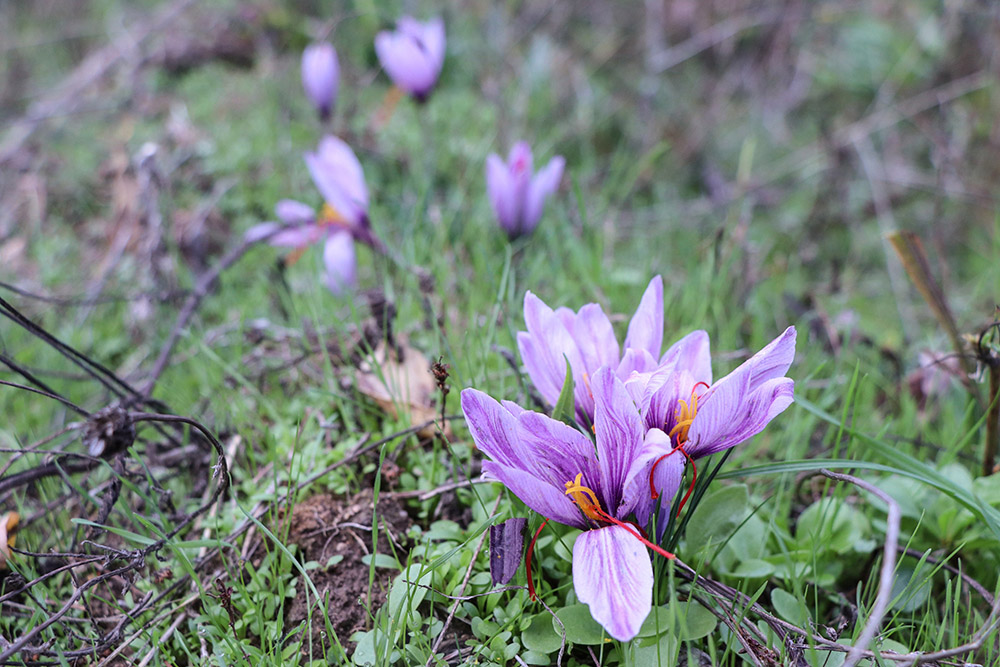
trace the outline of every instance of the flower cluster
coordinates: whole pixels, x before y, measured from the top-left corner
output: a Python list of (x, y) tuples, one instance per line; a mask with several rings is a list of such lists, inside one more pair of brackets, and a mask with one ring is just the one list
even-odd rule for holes
[(524, 307), (527, 331), (518, 334), (518, 345), (530, 378), (546, 400), (555, 405), (570, 367), (579, 429), (506, 401), (500, 403), (474, 388), (462, 391), (462, 408), (476, 445), (490, 460), (483, 463), (483, 474), (504, 484), (530, 508), (547, 518), (583, 530), (573, 548), (573, 578), (577, 599), (589, 605), (593, 617), (617, 640), (633, 639), (652, 607), (653, 571), (647, 548), (668, 558), (674, 557), (657, 545), (689, 461), (733, 447), (756, 434), (793, 402), (793, 381), (784, 376), (793, 361), (796, 331), (792, 326), (731, 373), (713, 383), (708, 335), (696, 330), (661, 353), (663, 330), (662, 279), (652, 279), (628, 328), (624, 346), (620, 346), (608, 317), (597, 304), (586, 305), (577, 312), (564, 308), (552, 310), (529, 291)]
[[(285, 264), (295, 263), (309, 245), (322, 241), (326, 286), (337, 295), (356, 285), (357, 277), (355, 242), (359, 241), (380, 252), (386, 249), (370, 227), (368, 216), (369, 195), (360, 162), (350, 147), (341, 139), (327, 134), (314, 152), (307, 152), (304, 157), (314, 183), (324, 198), (324, 203), (319, 213), (306, 204), (290, 199), (279, 201), (275, 210), (278, 220), (253, 226), (244, 236), (247, 242), (265, 241), (273, 246), (294, 248)], [(531, 233), (540, 220), (546, 199), (558, 188), (566, 162), (557, 155), (536, 174), (533, 169), (532, 150), (526, 142), (518, 142), (511, 150), (506, 164), (498, 155), (490, 154), (486, 162), (486, 183), (489, 200), (501, 229), (512, 239)], [(374, 41), (376, 54), (383, 68), (395, 84), (396, 94), (386, 98), (392, 107), (404, 92), (421, 104), (427, 101), (439, 78), (444, 63), (446, 42), (444, 23), (440, 16), (424, 23), (405, 15), (397, 21), (397, 30), (378, 32)], [(324, 124), (331, 119), (339, 88), (340, 67), (335, 48), (325, 41), (308, 45), (302, 54), (301, 77), (305, 93)]]

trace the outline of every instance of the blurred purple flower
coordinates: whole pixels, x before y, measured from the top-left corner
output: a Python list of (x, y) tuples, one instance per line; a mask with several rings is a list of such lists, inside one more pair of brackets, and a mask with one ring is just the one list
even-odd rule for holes
[(326, 201), (318, 215), (312, 207), (294, 200), (281, 200), (274, 209), (280, 222), (267, 222), (254, 226), (245, 233), (245, 240), (249, 242), (265, 240), (272, 246), (297, 248), (290, 256), (289, 264), (297, 260), (306, 246), (324, 240), (324, 259), (327, 286), (336, 294), (356, 284), (356, 262), (354, 240), (365, 243), (378, 250), (384, 249), (381, 242), (371, 229), (367, 215), (368, 193), (360, 163), (350, 147), (339, 138), (327, 135), (323, 138), (315, 152), (306, 153), (304, 158), (314, 182)]
[(604, 367), (595, 372), (591, 384), (594, 394), (594, 441), (579, 431), (539, 413), (527, 411), (510, 402), (500, 403), (474, 388), (462, 391), (462, 408), (476, 446), (492, 460), (483, 462), (483, 475), (501, 482), (530, 508), (545, 517), (584, 531), (576, 540), (573, 550), (573, 581), (578, 600), (589, 605), (592, 616), (615, 638), (624, 641), (634, 638), (651, 608), (653, 574), (650, 557), (642, 546), (648, 546), (667, 558), (674, 557), (642, 537), (629, 519), (635, 510), (645, 507), (650, 492), (649, 477), (653, 464), (674, 472), (675, 486), (661, 489), (665, 499), (673, 499), (679, 485), (685, 459), (670, 455), (669, 436), (657, 429), (647, 429), (625, 387), (611, 368)]
[(329, 119), (335, 104), (338, 90), (339, 68), (337, 56), (333, 46), (328, 43), (317, 43), (307, 46), (302, 55), (301, 73), (303, 86), (308, 97), (317, 110), (321, 119), (325, 121)]
[(489, 154), (486, 164), (486, 178), (488, 195), (499, 224), (512, 239), (522, 235), (530, 234), (535, 228), (541, 216), (546, 198), (557, 189), (564, 169), (565, 161), (561, 156), (556, 156), (536, 174), (533, 173), (533, 158), (530, 146), (525, 142), (517, 142), (511, 150), (506, 163), (496, 154)]
[(375, 39), (376, 54), (382, 66), (398, 88), (413, 96), (415, 100), (422, 103), (426, 100), (436, 83), (442, 68), (445, 54), (445, 33), (443, 20), (439, 17), (423, 23), (405, 15), (398, 22), (396, 31), (380, 31)]

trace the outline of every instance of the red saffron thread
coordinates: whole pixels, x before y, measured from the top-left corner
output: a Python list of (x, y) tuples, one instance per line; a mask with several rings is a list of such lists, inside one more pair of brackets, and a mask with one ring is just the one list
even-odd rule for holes
[(693, 459), (690, 456), (683, 448), (680, 448), (681, 453), (687, 458), (691, 465), (693, 471), (691, 484), (690, 484), (689, 488), (679, 504), (676, 516), (679, 518), (681, 512), (688, 499), (690, 498), (694, 489), (697, 478), (697, 469)]
[(596, 510), (604, 519), (615, 525), (622, 527), (635, 537), (646, 546), (667, 559), (673, 559), (677, 557), (674, 554), (665, 550), (646, 539), (632, 528), (629, 524), (618, 520), (610, 516), (602, 509), (598, 507)]
[(675, 449), (658, 458), (654, 463), (649, 474), (649, 482), (651, 494), (651, 499), (655, 500), (659, 498), (659, 492), (655, 489), (653, 478), (657, 465), (663, 460), (668, 457), (676, 451), (678, 451)]
[(545, 519), (536, 531), (529, 545), (526, 556), (526, 570), (528, 585), (529, 597), (531, 601), (537, 601), (537, 597), (532, 575), (531, 562), (534, 547), (540, 533), (547, 523), (549, 519)]

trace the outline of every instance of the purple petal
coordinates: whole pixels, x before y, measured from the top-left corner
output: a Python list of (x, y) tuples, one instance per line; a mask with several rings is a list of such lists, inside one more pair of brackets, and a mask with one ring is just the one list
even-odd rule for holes
[(384, 31), (376, 35), (375, 46), (378, 59), (389, 76), (398, 87), (420, 99), (425, 98), (435, 84), (443, 63), (445, 48), (444, 23), (439, 17), (424, 25), (409, 17), (402, 17), (398, 23), (398, 30), (394, 32)]
[(324, 247), (323, 259), (326, 271), (326, 280), (328, 288), (335, 294), (339, 294), (356, 285), (356, 262), (354, 242), (350, 233), (345, 231), (339, 231), (329, 235)]
[(621, 361), (617, 367), (616, 374), (621, 380), (625, 381), (635, 373), (642, 374), (652, 372), (657, 366), (657, 361), (647, 350), (635, 348), (626, 348)]
[(277, 222), (265, 222), (253, 226), (244, 233), (244, 241), (248, 243), (255, 243), (267, 238), (284, 227)]
[(531, 180), (523, 206), (523, 219), (524, 233), (530, 233), (537, 225), (541, 217), (546, 199), (555, 192), (562, 177), (565, 161), (561, 156), (556, 156), (536, 175)]
[(566, 483), (574, 480), (577, 474), (582, 474), (596, 493), (600, 485), (600, 474), (595, 457), (593, 442), (579, 431), (563, 423), (536, 412), (524, 411), (518, 417), (519, 433), (531, 466), (538, 476), (548, 481), (558, 488), (564, 488)]
[(589, 605), (593, 618), (605, 628), (609, 635), (621, 641), (627, 641), (635, 637), (651, 609), (653, 574), (650, 558), (644, 545), (624, 528), (617, 526), (587, 531), (578, 536), (574, 546), (572, 563), (574, 586), (578, 600)]
[(748, 392), (750, 373), (744, 373), (730, 381), (728, 376), (714, 386), (711, 393), (700, 406), (689, 431), (690, 444), (685, 449), (693, 457), (701, 457), (727, 449), (740, 443), (759, 433), (772, 419), (788, 407), (793, 401), (793, 380), (784, 377), (774, 378), (763, 383), (753, 392)]
[(340, 214), (348, 224), (354, 226), (363, 224), (366, 217), (368, 206), (368, 193), (361, 165), (354, 153), (346, 143), (337, 137), (327, 135), (321, 141), (316, 152), (304, 154), (304, 158), (313, 180), (326, 202)]
[(423, 43), (428, 55), (428, 60), (436, 72), (435, 76), (439, 75), (442, 68), (445, 57), (446, 49), (446, 41), (444, 21), (441, 17), (435, 17), (425, 23), (423, 35)]
[(563, 493), (565, 483), (574, 479), (577, 474), (583, 473), (587, 479), (598, 477), (593, 464), (593, 447), (588, 438), (581, 433), (544, 415), (526, 411), (515, 414), (508, 404), (502, 405), (487, 395), (474, 389), (467, 389), (462, 392), (461, 403), (473, 440), (482, 452), (500, 464), (524, 471)]
[(515, 575), (520, 566), (523, 555), (524, 537), (524, 530), (527, 524), (527, 518), (512, 518), (491, 526), (489, 542), (491, 582), (494, 586), (507, 584)]
[(531, 509), (545, 517), (567, 525), (583, 529), (588, 527), (583, 515), (569, 497), (565, 495), (564, 489), (557, 488), (518, 467), (504, 465), (493, 461), (484, 461), (481, 468), (485, 477), (499, 481)]
[(333, 46), (328, 43), (310, 44), (303, 52), (301, 71), (302, 80), (305, 92), (324, 120), (328, 118), (334, 106), (338, 90), (339, 68), (337, 57)]
[(796, 339), (796, 329), (791, 325), (783, 333), (762, 349), (744, 364), (753, 367), (749, 390), (754, 391), (762, 384), (772, 379), (784, 376), (787, 372), (794, 358)]
[[(635, 495), (635, 512), (637, 523), (641, 526), (646, 526), (658, 502), (660, 506), (657, 522), (657, 539), (661, 538), (670, 517), (670, 509), (681, 483), (686, 460), (682, 453), (673, 447), (671, 439), (664, 431), (654, 428), (646, 433), (644, 453), (636, 464), (637, 473), (632, 480), (627, 481), (624, 493), (627, 499)], [(652, 475), (652, 486), (658, 493), (658, 499), (653, 499), (649, 483)]]
[(490, 154), (487, 159), (486, 166), (486, 179), (488, 195), (495, 214), (500, 225), (508, 234), (514, 235), (518, 233), (517, 207), (508, 168), (501, 158), (495, 154)]
[(594, 426), (598, 463), (600, 471), (602, 498), (607, 511), (617, 518), (623, 518), (634, 508), (623, 503), (622, 491), (626, 482), (634, 472), (633, 467), (642, 452), (646, 428), (637, 408), (622, 383), (608, 367), (601, 367), (591, 380), (595, 403)]
[(324, 232), (318, 225), (312, 224), (290, 227), (286, 227), (269, 238), (267, 242), (274, 247), (283, 247), (302, 248), (317, 242), (324, 236)]
[(315, 212), (313, 208), (299, 201), (288, 199), (283, 199), (278, 202), (275, 207), (275, 212), (279, 219), (287, 225), (300, 225), (315, 222)]
[(578, 349), (585, 368), (588, 373), (592, 374), (603, 366), (615, 368), (619, 362), (619, 347), (612, 324), (603, 310), (597, 303), (591, 303), (582, 307), (573, 322), (571, 333)]
[(712, 378), (710, 348), (710, 341), (707, 332), (700, 330), (692, 332), (675, 343), (665, 352), (660, 362), (661, 366), (668, 366), (673, 369), (688, 371), (694, 378), (694, 382), (704, 382), (711, 385)]
[(533, 170), (533, 155), (530, 145), (524, 141), (518, 141), (512, 147), (508, 155), (507, 165), (511, 173), (527, 173), (529, 180)]
[(542, 350), (540, 345), (536, 345), (535, 339), (527, 332), (518, 332), (516, 339), (520, 356), (531, 381), (546, 402), (553, 406), (557, 403), (558, 399), (565, 376), (565, 367), (562, 376), (558, 377), (549, 367), (548, 357)]
[(662, 344), (664, 321), (663, 286), (662, 277), (658, 275), (651, 280), (629, 325), (625, 343), (625, 349), (637, 348), (648, 351), (654, 358), (658, 357)]
[(525, 294), (524, 309), (525, 321), (531, 341), (519, 333), (518, 341), (524, 363), (530, 377), (545, 399), (555, 406), (565, 380), (567, 358), (572, 369), (575, 385), (583, 385), (584, 366), (575, 342), (570, 333), (556, 314), (536, 296), (529, 291)]

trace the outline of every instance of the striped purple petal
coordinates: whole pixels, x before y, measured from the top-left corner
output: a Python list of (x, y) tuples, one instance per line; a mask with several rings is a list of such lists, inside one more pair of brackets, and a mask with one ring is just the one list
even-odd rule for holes
[(604, 627), (610, 636), (621, 641), (628, 641), (635, 637), (652, 607), (653, 572), (650, 558), (643, 544), (625, 529), (619, 526), (611, 526), (595, 530), (587, 531), (578, 536), (574, 545), (572, 566), (574, 587), (578, 600), (588, 605), (593, 618)]

